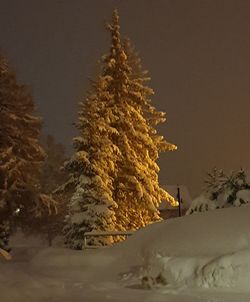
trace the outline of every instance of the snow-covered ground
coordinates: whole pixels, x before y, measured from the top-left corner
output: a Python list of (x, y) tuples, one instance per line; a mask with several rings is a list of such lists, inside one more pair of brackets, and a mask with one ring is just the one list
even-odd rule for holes
[(127, 301), (178, 302), (223, 302), (250, 302), (250, 206), (242, 206), (238, 208), (230, 208), (182, 217), (150, 225), (146, 228), (141, 230), (124, 242), (114, 247), (96, 250), (92, 249), (81, 251), (75, 251), (60, 247), (46, 248), (44, 244), (38, 240), (31, 239), (13, 238), (13, 260), (9, 262), (0, 259), (0, 301), (6, 302), (27, 301), (51, 301), (55, 302), (82, 301), (90, 302), (101, 301), (112, 301), (123, 302)]

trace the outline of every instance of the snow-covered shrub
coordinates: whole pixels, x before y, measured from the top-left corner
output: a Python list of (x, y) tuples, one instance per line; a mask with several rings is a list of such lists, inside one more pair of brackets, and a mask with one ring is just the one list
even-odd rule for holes
[(239, 206), (250, 203), (250, 173), (242, 169), (238, 171), (232, 171), (228, 176), (222, 170), (218, 170), (215, 168), (212, 172), (208, 173), (208, 177), (205, 181), (205, 186), (200, 196), (194, 199), (187, 213), (190, 214), (198, 212), (202, 212), (215, 209), (233, 206)]
[(191, 207), (188, 211), (188, 212), (186, 213), (191, 214), (194, 212), (202, 212), (215, 209), (216, 208), (216, 204), (215, 204), (214, 200), (208, 199), (210, 198), (206, 195), (201, 194), (201, 195), (195, 198), (192, 203)]

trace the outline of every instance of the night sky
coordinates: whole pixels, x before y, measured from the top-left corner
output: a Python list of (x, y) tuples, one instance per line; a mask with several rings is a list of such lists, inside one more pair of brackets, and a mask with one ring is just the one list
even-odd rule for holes
[(169, 141), (178, 145), (178, 151), (162, 154), (159, 162), (161, 170), (160, 179), (161, 184), (186, 184), (193, 196), (198, 193), (207, 170), (215, 166), (230, 170), (250, 166), (250, 1), (237, 0), (233, 1), (184, 0), (180, 1), (156, 0), (125, 0), (121, 1), (101, 0), (39, 0), (0, 0), (0, 47), (17, 72), (18, 78), (22, 83), (31, 85), (38, 112), (44, 118), (44, 132), (53, 134), (58, 141), (66, 145), (70, 155), (72, 138), (76, 133), (72, 124), (76, 120), (79, 98), (85, 94), (89, 86), (88, 78), (95, 74), (100, 56), (108, 51), (111, 38), (104, 28), (105, 22), (111, 19), (112, 9), (118, 8), (121, 20), (121, 31), (132, 40), (140, 54), (144, 67), (149, 70), (152, 79), (151, 86), (155, 91), (153, 101), (157, 108), (167, 113), (167, 122), (159, 128), (161, 132)]

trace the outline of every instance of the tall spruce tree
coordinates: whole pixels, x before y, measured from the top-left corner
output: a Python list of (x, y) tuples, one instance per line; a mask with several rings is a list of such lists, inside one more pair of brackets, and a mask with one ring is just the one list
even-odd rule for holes
[(51, 199), (45, 195), (39, 194), (39, 184), (36, 175), (39, 168), (44, 158), (44, 153), (39, 143), (39, 139), (41, 124), (41, 120), (34, 115), (34, 104), (28, 87), (17, 83), (15, 74), (9, 67), (6, 59), (0, 54), (0, 220), (0, 224), (3, 222), (10, 222), (19, 221), (23, 223), (28, 221), (30, 218), (39, 214), (50, 205)]
[(116, 211), (116, 217), (120, 225), (124, 229), (137, 229), (160, 219), (158, 209), (159, 204), (162, 200), (173, 201), (170, 195), (159, 186), (158, 179), (159, 168), (156, 162), (161, 151), (167, 151), (177, 149), (174, 145), (167, 143), (163, 137), (157, 134), (155, 127), (158, 124), (165, 121), (165, 113), (157, 111), (151, 103), (150, 97), (155, 92), (144, 84), (149, 80), (146, 72), (142, 69), (140, 59), (129, 42), (125, 43), (125, 47), (123, 46), (120, 35), (119, 18), (116, 10), (113, 16), (113, 23), (108, 27), (111, 33), (112, 39), (112, 45), (110, 54), (107, 58), (107, 67), (105, 71), (113, 80), (111, 85), (119, 118), (113, 122), (119, 134), (116, 138), (117, 145), (122, 154), (121, 159), (118, 163), (118, 176), (115, 180), (115, 185), (114, 198), (118, 204)]
[(82, 246), (84, 232), (92, 230), (124, 230), (137, 229), (159, 219), (158, 205), (163, 199), (170, 202), (174, 199), (159, 186), (158, 179), (159, 168), (156, 162), (161, 151), (175, 150), (177, 146), (167, 143), (163, 137), (157, 134), (155, 127), (158, 123), (165, 121), (165, 113), (157, 111), (149, 99), (154, 90), (144, 85), (148, 78), (141, 67), (139, 58), (133, 51), (128, 44), (121, 39), (118, 12), (114, 11), (112, 23), (107, 26), (111, 34), (111, 46), (110, 53), (102, 57), (102, 69), (97, 81), (92, 83), (92, 88), (85, 102), (81, 104), (82, 108), (79, 114), (79, 121), (77, 125), (80, 131), (80, 136), (74, 139), (74, 144), (76, 152), (67, 165), (77, 189), (71, 200), (66, 231), (66, 239), (70, 246), (81, 248)]

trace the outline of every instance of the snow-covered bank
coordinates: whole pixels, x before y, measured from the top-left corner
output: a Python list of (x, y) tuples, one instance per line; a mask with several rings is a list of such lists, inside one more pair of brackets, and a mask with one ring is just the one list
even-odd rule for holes
[(18, 243), (13, 249), (13, 262), (0, 262), (0, 285), (1, 301), (8, 302), (41, 301), (68, 302), (69, 300), (95, 302), (100, 301), (147, 301), (194, 302), (209, 301), (246, 302), (250, 300), (249, 282), (250, 278), (250, 206), (244, 206), (237, 208), (223, 209), (165, 221), (151, 225), (141, 230), (124, 242), (112, 248), (97, 250), (74, 251), (64, 248), (47, 248), (41, 244), (30, 242), (31, 246)]
[[(130, 239), (118, 248), (125, 250), (130, 260), (125, 260), (125, 262), (130, 262), (131, 267), (138, 267), (136, 272), (129, 271), (130, 277), (127, 273), (125, 278), (134, 282), (143, 280), (144, 285), (149, 286), (182, 287), (215, 288), (229, 288), (233, 290), (242, 290), (249, 291), (249, 286), (247, 280), (250, 280), (250, 207), (248, 206), (243, 206), (239, 208), (233, 208), (223, 209), (165, 221), (152, 225), (138, 232)], [(127, 257), (123, 256), (120, 261)]]
[(203, 288), (214, 288), (229, 289), (235, 291), (249, 291), (248, 280), (250, 280), (250, 235), (248, 231), (250, 227), (250, 206), (243, 206), (239, 208), (229, 208), (165, 221), (151, 225), (139, 231), (128, 240), (110, 249), (78, 252), (70, 251), (46, 250), (42, 252), (31, 261), (33, 267), (54, 271), (58, 269), (69, 274), (68, 269), (81, 272), (86, 271), (86, 267), (91, 268), (88, 279), (116, 282), (130, 288), (160, 288), (168, 289)]

